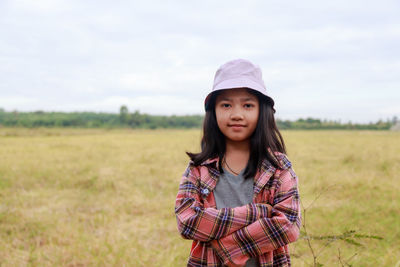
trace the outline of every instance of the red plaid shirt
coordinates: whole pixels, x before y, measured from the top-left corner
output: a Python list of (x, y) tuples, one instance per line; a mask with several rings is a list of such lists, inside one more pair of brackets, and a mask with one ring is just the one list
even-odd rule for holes
[(298, 186), (298, 179), (286, 154), (275, 152), (282, 168), (275, 168), (265, 159), (261, 167), (257, 172), (254, 178), (254, 193), (253, 202), (240, 207), (216, 209), (216, 204), (213, 192), (220, 174), (218, 170), (218, 158), (210, 159), (204, 162), (199, 166), (195, 166), (190, 162), (184, 174), (180, 183), (175, 205), (175, 212), (179, 231), (183, 238), (193, 240), (192, 246), (187, 266), (233, 266), (237, 265), (244, 266), (247, 260), (252, 257), (257, 257), (259, 266), (291, 266), (288, 245), (298, 239), (301, 221)]

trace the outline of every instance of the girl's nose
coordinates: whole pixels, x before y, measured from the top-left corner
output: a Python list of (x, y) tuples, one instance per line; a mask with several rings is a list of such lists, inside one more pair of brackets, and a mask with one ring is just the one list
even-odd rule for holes
[(236, 111), (232, 113), (230, 117), (232, 120), (239, 120), (243, 119), (243, 115), (239, 112)]

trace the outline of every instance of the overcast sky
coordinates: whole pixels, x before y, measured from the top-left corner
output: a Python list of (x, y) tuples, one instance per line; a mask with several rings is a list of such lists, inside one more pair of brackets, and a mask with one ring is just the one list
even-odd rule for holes
[(261, 67), (267, 91), (275, 100), (276, 116), (282, 119), (315, 118), (357, 122), (368, 122), (400, 115), (400, 1), (339, 0), (335, 1), (215, 1), (156, 1), (0, 0), (0, 107), (8, 111), (88, 111), (119, 112), (120, 105), (126, 105), (130, 111), (154, 114), (203, 114), (203, 99), (211, 88), (215, 72), (219, 66), (231, 59), (240, 58), (248, 59)]

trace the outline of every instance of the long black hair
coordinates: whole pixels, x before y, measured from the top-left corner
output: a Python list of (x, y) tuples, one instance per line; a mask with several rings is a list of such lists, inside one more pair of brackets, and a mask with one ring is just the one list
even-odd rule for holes
[[(283, 138), (277, 127), (274, 116), (275, 111), (274, 107), (274, 103), (272, 99), (268, 99), (260, 93), (254, 90), (247, 90), (252, 94), (256, 95), (259, 101), (259, 116), (256, 128), (250, 138), (250, 155), (249, 160), (243, 175), (246, 178), (253, 178), (264, 159), (268, 160), (275, 168), (281, 167), (279, 161), (273, 152), (280, 152), (286, 154), (286, 150)], [(218, 127), (215, 110), (215, 104), (217, 96), (222, 91), (217, 91), (212, 93), (207, 104), (206, 112), (203, 124), (203, 136), (201, 142), (201, 153), (194, 153), (186, 152), (196, 167), (206, 160), (215, 157), (219, 157), (220, 161), (218, 168), (221, 173), (223, 172), (222, 167), (221, 160), (224, 156), (226, 149), (225, 137)]]

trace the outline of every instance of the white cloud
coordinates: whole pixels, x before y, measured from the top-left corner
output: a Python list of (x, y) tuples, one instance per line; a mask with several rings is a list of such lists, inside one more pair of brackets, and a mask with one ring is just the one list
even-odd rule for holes
[(9, 1), (10, 5), (11, 8), (21, 10), (26, 10), (30, 12), (38, 12), (45, 13), (63, 10), (69, 6), (66, 1), (58, 0), (12, 0), (14, 1)]
[(0, 100), (0, 107), (15, 107), (11, 109), (13, 110), (17, 110), (17, 107), (34, 104), (36, 104), (40, 101), (39, 100), (38, 98), (29, 98), (21, 96), (10, 96), (8, 97), (1, 97)]
[[(49, 106), (49, 110), (67, 111), (93, 111), (98, 112), (102, 111), (105, 112), (118, 113), (121, 106), (126, 105), (130, 112), (139, 111), (142, 113), (147, 113), (161, 115), (188, 114), (201, 114), (203, 106), (196, 100), (189, 98), (170, 96), (172, 95), (155, 95), (153, 96), (141, 96), (137, 97), (115, 96), (99, 99), (95, 101), (72, 103), (65, 103), (60, 105), (50, 104)], [(32, 105), (32, 107), (26, 110), (40, 110), (37, 106)], [(183, 114), (182, 110), (186, 111)]]

